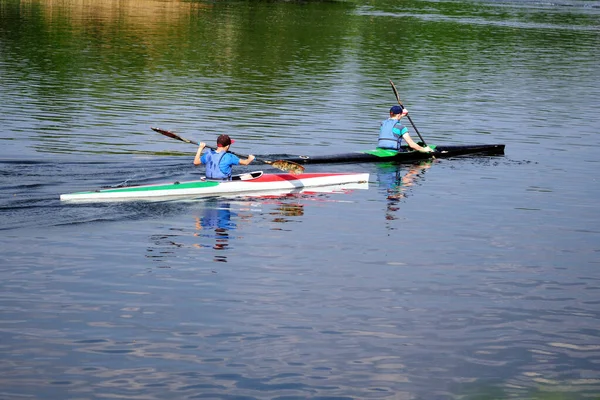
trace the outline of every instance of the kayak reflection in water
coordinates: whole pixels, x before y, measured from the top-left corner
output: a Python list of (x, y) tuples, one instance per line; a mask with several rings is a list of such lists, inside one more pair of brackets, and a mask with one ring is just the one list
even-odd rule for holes
[(392, 213), (399, 210), (398, 203), (407, 196), (409, 188), (422, 179), (425, 171), (432, 166), (434, 160), (425, 160), (409, 166), (405, 165), (391, 164), (382, 164), (378, 165), (378, 180), (381, 186), (386, 188), (388, 204), (387, 208), (386, 219), (390, 220), (397, 219)]

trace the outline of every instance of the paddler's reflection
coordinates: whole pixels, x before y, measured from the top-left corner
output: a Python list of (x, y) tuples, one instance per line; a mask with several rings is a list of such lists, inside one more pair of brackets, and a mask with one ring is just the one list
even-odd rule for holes
[[(219, 202), (215, 201), (206, 203), (203, 215), (196, 218), (195, 226), (196, 230), (195, 236), (200, 237), (207, 237), (215, 240), (212, 248), (219, 251), (228, 249), (230, 238), (230, 231), (236, 230), (236, 224), (232, 219), (238, 217), (237, 213), (233, 212), (228, 202)], [(227, 257), (224, 255), (216, 255), (213, 261), (222, 262), (227, 262)]]
[(378, 180), (381, 186), (386, 189), (386, 193), (388, 202), (386, 216), (386, 220), (393, 220), (397, 218), (393, 213), (399, 210), (399, 206), (400, 200), (404, 199), (408, 194), (409, 188), (415, 184), (418, 180), (422, 179), (425, 171), (432, 166), (433, 160), (425, 160), (411, 165), (393, 164), (382, 164), (378, 165)]

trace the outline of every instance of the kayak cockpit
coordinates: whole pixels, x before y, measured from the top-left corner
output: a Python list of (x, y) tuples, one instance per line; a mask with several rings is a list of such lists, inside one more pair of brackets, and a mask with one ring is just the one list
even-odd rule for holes
[[(230, 180), (231, 181), (245, 181), (252, 180), (260, 178), (263, 174), (263, 171), (255, 171), (251, 172), (241, 174), (233, 175), (232, 176)], [(202, 176), (201, 180), (203, 181), (207, 181), (212, 182), (210, 181), (219, 182), (226, 182), (229, 180), (210, 179)]]

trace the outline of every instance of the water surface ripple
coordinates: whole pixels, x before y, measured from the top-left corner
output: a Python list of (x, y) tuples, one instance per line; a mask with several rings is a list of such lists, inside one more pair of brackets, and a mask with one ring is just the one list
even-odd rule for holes
[[(0, 399), (412, 399), (587, 399), (600, 397), (600, 317), (598, 144), (600, 91), (599, 6), (598, 1), (524, 1), (303, 2), (99, 1), (9, 0), (0, 4), (0, 275)], [(414, 122), (429, 144), (504, 143), (505, 156), (441, 159), (414, 164), (339, 164), (307, 166), (307, 172), (369, 172), (369, 188), (260, 197), (214, 198), (180, 201), (71, 204), (59, 202), (59, 194), (98, 188), (197, 179), (204, 171), (191, 165), (195, 147), (154, 133), (151, 125), (174, 130), (186, 138), (211, 144), (221, 132), (235, 137), (234, 151), (247, 154), (332, 154), (373, 148), (379, 123), (396, 102), (387, 79), (393, 79)], [(278, 171), (256, 162), (239, 170)]]

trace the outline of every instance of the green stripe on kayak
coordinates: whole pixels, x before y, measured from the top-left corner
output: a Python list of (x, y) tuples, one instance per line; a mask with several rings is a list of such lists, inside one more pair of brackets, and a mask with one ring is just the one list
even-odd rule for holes
[(75, 193), (75, 194), (104, 193), (138, 192), (150, 191), (177, 190), (183, 189), (204, 188), (219, 186), (219, 182), (211, 181), (200, 181), (196, 182), (177, 183), (161, 185), (151, 186), (136, 186), (119, 188), (111, 189), (105, 189), (96, 191)]
[[(378, 148), (374, 149), (376, 150), (370, 150), (362, 152), (364, 153), (374, 155), (378, 157), (393, 157), (398, 154), (398, 151), (388, 149)], [(435, 150), (436, 146), (434, 145), (430, 145), (428, 146), (434, 150)]]
[(378, 148), (374, 150), (370, 150), (363, 152), (365, 153), (373, 155), (380, 157), (392, 157), (399, 153), (398, 152), (394, 150), (385, 149), (379, 148)]

